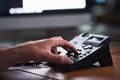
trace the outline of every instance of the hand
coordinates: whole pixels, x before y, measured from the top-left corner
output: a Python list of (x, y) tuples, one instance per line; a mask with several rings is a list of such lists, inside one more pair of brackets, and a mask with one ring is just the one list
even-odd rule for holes
[(16, 52), (22, 53), (22, 59), (24, 62), (32, 60), (32, 61), (41, 62), (45, 61), (50, 62), (55, 62), (65, 64), (71, 63), (72, 62), (70, 58), (63, 56), (59, 56), (56, 48), (59, 46), (62, 47), (68, 51), (70, 51), (77, 52), (76, 48), (70, 43), (62, 38), (63, 37), (54, 37), (52, 38), (46, 39), (30, 42), (26, 43), (21, 45), (17, 50), (19, 50)]
[(0, 70), (3, 70), (17, 63), (22, 62), (27, 62), (32, 61), (41, 62), (45, 61), (50, 62), (55, 62), (65, 64), (71, 63), (71, 59), (67, 57), (63, 56), (59, 56), (56, 48), (59, 46), (62, 47), (68, 51), (72, 51), (77, 53), (77, 50), (76, 49), (72, 44), (65, 40), (61, 37), (54, 37), (52, 38), (44, 39), (40, 40), (27, 42), (16, 46), (14, 47), (8, 48), (0, 51)]

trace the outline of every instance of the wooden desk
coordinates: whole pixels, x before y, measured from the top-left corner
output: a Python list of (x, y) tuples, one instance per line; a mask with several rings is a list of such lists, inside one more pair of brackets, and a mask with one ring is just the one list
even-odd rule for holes
[(92, 68), (82, 69), (77, 70), (68, 72), (60, 72), (52, 69), (52, 68), (45, 66), (44, 66), (40, 68), (34, 67), (35, 68), (31, 67), (27, 68), (26, 67), (10, 70), (5, 71), (0, 73), (0, 80), (52, 80), (56, 79), (65, 80), (120, 80), (120, 42), (114, 42), (112, 41), (110, 45), (110, 50), (112, 57), (113, 62), (113, 66), (103, 67), (96, 67)]

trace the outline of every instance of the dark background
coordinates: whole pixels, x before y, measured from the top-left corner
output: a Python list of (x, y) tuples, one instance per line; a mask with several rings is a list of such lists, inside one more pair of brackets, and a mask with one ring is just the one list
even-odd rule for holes
[[(28, 14), (10, 15), (8, 12), (9, 8), (12, 7), (22, 7), (22, 0), (1, 0), (0, 3), (0, 46), (2, 47), (6, 47), (14, 45), (31, 40), (35, 40), (52, 37), (55, 36), (61, 36), (66, 39), (69, 40), (73, 38), (74, 36), (78, 35), (83, 32), (96, 33), (110, 36), (112, 40), (119, 41), (120, 41), (120, 4), (119, 6), (120, 0), (105, 0), (105, 3), (97, 2), (97, 0), (87, 0), (87, 6), (85, 9), (81, 10), (65, 10), (57, 11), (59, 10), (53, 11), (44, 11), (43, 13), (39, 14)], [(58, 23), (62, 25), (55, 25), (54, 26), (54, 21), (51, 23), (45, 18), (51, 17), (50, 18), (54, 17), (53, 19), (55, 21), (58, 15), (59, 17), (71, 15), (77, 16), (75, 15), (83, 16), (83, 14), (87, 14), (86, 13), (90, 15), (89, 21), (88, 23), (72, 25), (63, 25), (62, 24), (58, 22)], [(40, 19), (37, 18), (43, 18), (42, 23), (48, 24), (47, 23), (52, 24), (53, 24), (53, 25), (49, 27), (50, 26), (45, 27), (47, 26), (37, 25), (38, 26), (34, 25), (31, 27), (33, 28), (29, 27), (29, 24), (36, 24), (32, 21), (34, 21), (37, 23), (42, 22), (40, 21), (36, 21)], [(15, 22), (17, 24), (18, 22), (18, 25), (9, 25), (13, 23), (17, 20), (19, 21)], [(69, 24), (69, 20), (72, 19), (67, 17), (68, 23), (65, 24)], [(23, 23), (27, 23), (27, 28), (26, 26), (25, 28)], [(81, 17), (80, 22), (84, 20), (84, 18), (82, 18)], [(76, 19), (72, 21), (74, 22), (79, 21)], [(7, 24), (8, 27), (4, 26)], [(11, 20), (13, 20), (12, 23), (11, 22)], [(64, 19), (64, 18), (65, 17), (61, 18)], [(58, 21), (59, 19), (59, 18), (57, 19)], [(45, 21), (43, 20), (46, 19)], [(64, 24), (64, 22), (62, 23)], [(19, 25), (20, 23), (21, 25)], [(27, 21), (28, 20), (30, 21)], [(22, 26), (22, 29), (21, 27)], [(4, 28), (5, 27), (7, 28)]]

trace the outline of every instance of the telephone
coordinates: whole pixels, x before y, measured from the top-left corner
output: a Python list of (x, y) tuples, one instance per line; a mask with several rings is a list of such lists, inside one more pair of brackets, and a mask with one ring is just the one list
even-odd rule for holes
[(56, 67), (68, 70), (71, 70), (79, 68), (83, 68), (88, 67), (92, 65), (97, 62), (101, 65), (99, 66), (109, 66), (113, 65), (112, 59), (110, 54), (109, 49), (110, 38), (108, 36), (96, 34), (83, 33), (70, 40), (69, 42), (71, 43), (77, 48), (78, 52), (78, 53), (69, 52), (60, 47), (57, 48), (59, 55), (64, 56), (70, 57), (72, 61), (72, 63), (70, 64), (60, 64), (52, 62), (49, 63), (50, 66)]

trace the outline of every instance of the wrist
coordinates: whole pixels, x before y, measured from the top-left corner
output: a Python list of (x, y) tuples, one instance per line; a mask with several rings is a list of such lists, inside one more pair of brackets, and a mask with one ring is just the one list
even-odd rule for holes
[(9, 60), (12, 60), (10, 61), (15, 60), (17, 62), (21, 60), (21, 54), (20, 54), (18, 49), (15, 47), (11, 47), (13, 48), (8, 48), (1, 51), (1, 54), (5, 55), (3, 56), (5, 57)]
[(11, 66), (12, 66), (17, 63), (21, 61), (20, 56), (20, 54), (18, 53), (16, 53), (15, 48), (6, 48), (8, 49), (4, 49), (0, 50), (0, 70), (5, 69), (6, 69)]
[(12, 51), (15, 55), (16, 54), (20, 62), (28, 62), (32, 60), (32, 48), (31, 44), (26, 44), (28, 43), (24, 44), (23, 44), (15, 46)]

